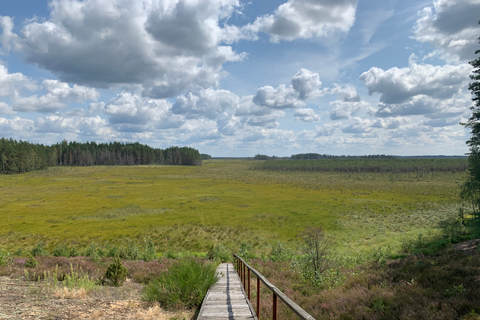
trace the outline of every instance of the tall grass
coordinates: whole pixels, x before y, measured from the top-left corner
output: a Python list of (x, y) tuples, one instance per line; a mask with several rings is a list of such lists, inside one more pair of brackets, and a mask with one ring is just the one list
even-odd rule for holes
[(158, 301), (163, 308), (167, 309), (177, 309), (186, 308), (191, 309), (200, 306), (209, 288), (217, 282), (218, 278), (216, 274), (216, 265), (210, 263), (192, 259), (188, 259), (179, 262), (171, 266), (168, 271), (162, 274), (156, 279), (150, 282), (146, 287), (144, 293), (144, 299), (148, 301)]

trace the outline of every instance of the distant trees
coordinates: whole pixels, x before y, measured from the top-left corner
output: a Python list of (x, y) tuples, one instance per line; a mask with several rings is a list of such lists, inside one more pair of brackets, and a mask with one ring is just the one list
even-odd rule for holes
[(290, 158), (296, 160), (306, 160), (327, 159), (358, 159), (356, 158), (363, 159), (390, 159), (394, 158), (394, 156), (386, 155), (376, 155), (354, 156), (338, 156), (325, 154), (311, 153), (306, 153), (304, 154), (296, 154), (291, 156)]
[(0, 138), (0, 161), (2, 173), (18, 173), (44, 169), (51, 166), (82, 166), (105, 165), (131, 165), (154, 164), (181, 165), (191, 165), (198, 166), (202, 164), (202, 157), (199, 152), (195, 149), (187, 147), (171, 147), (164, 150), (152, 148), (148, 146), (138, 143), (121, 143), (117, 142), (105, 143), (88, 142), (84, 143), (62, 141), (62, 142), (49, 146), (45, 146), (41, 144), (34, 144), (23, 141), (17, 141), (12, 139)]
[[(472, 115), (464, 125), (471, 130), (471, 137), (467, 142), (470, 150), (468, 160), (468, 174), (465, 182), (462, 187), (461, 194), (462, 199), (471, 202), (474, 212), (480, 211), (480, 56), (472, 61), (468, 62), (473, 66), (474, 69), (470, 77), (473, 81), (468, 85), (472, 95), (473, 106), (471, 106)], [(479, 54), (480, 50), (476, 50), (474, 54)], [(480, 42), (480, 37), (478, 39)]]

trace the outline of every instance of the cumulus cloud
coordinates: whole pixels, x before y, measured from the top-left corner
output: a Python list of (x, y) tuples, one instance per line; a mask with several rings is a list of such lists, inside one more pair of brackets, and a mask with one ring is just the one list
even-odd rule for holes
[(313, 109), (307, 108), (305, 108), (295, 109), (294, 114), (295, 120), (299, 121), (308, 122), (316, 122), (321, 120), (321, 118)]
[(338, 120), (349, 119), (353, 116), (357, 116), (357, 115), (362, 112), (373, 113), (373, 108), (368, 102), (362, 101), (354, 102), (341, 100), (337, 100), (330, 103), (333, 108), (330, 112), (330, 118), (333, 120)]
[(2, 48), (0, 51), (0, 54), (8, 54), (17, 41), (18, 37), (17, 36), (13, 31), (14, 23), (13, 24), (13, 19), (10, 17), (4, 16), (0, 16), (0, 27), (2, 31), (0, 35), (0, 44)]
[(417, 21), (414, 28), (414, 38), (418, 41), (428, 43), (434, 47), (441, 55), (452, 61), (468, 61), (474, 59), (474, 53), (477, 48), (478, 26), (480, 7), (480, 1), (476, 0), (459, 0), (455, 1), (447, 0), (433, 0), (433, 7), (427, 7), (422, 10), (420, 14), (421, 16)]
[(38, 89), (35, 83), (29, 78), (21, 73), (14, 73), (12, 74), (8, 73), (8, 69), (4, 66), (0, 64), (0, 97), (13, 96), (17, 92), (22, 91), (26, 89), (32, 91)]
[(291, 86), (280, 85), (279, 87), (275, 88), (271, 86), (266, 86), (259, 88), (253, 100), (254, 103), (259, 105), (269, 107), (267, 108), (282, 109), (295, 108), (300, 107), (304, 105), (303, 101), (299, 100), (299, 96), (297, 91)]
[(325, 1), (313, 0), (291, 0), (279, 6), (273, 14), (269, 14), (258, 18), (254, 23), (247, 27), (256, 33), (261, 32), (269, 34), (272, 42), (277, 42), (281, 40), (292, 41), (290, 40), (324, 37), (337, 32), (347, 32), (354, 25), (357, 2), (356, 0), (343, 0), (337, 1), (329, 0)]
[(82, 103), (91, 100), (97, 100), (100, 95), (98, 91), (94, 89), (76, 85), (71, 87), (66, 83), (61, 82), (57, 80), (44, 80), (42, 84), (43, 89), (46, 91), (46, 94), (41, 96), (35, 95), (27, 97), (23, 97), (16, 93), (14, 98), (13, 109), (16, 111), (22, 111), (26, 112), (30, 111), (43, 112), (52, 112), (67, 107), (67, 103), (72, 102), (77, 102)]
[(185, 121), (183, 117), (178, 115), (172, 114), (171, 109), (171, 105), (168, 101), (161, 99), (152, 99), (143, 97), (137, 94), (133, 94), (128, 92), (121, 92), (107, 104), (99, 105), (92, 105), (92, 109), (100, 109), (104, 114), (108, 115), (110, 123), (118, 126), (119, 130), (138, 131), (149, 129), (153, 130), (154, 128), (159, 129), (179, 128)]
[(13, 110), (13, 108), (6, 103), (0, 101), (0, 115), (11, 115), (15, 113)]
[(227, 110), (233, 110), (238, 105), (239, 97), (233, 93), (227, 90), (216, 90), (211, 88), (199, 92), (197, 94), (190, 92), (177, 98), (177, 100), (172, 107), (172, 112), (176, 114), (181, 114), (188, 118), (194, 118), (192, 119), (203, 117), (210, 119), (214, 119)]
[(323, 94), (320, 90), (321, 82), (318, 74), (306, 69), (302, 68), (294, 75), (289, 86), (283, 85), (283, 84), (275, 88), (271, 86), (265, 86), (258, 89), (256, 94), (253, 99), (253, 102), (258, 105), (280, 110), (285, 109), (303, 107), (305, 104), (304, 100), (322, 95)]
[(145, 89), (145, 94), (154, 97), (172, 97), (189, 88), (215, 86), (224, 73), (222, 67), (225, 62), (242, 60), (245, 55), (236, 53), (226, 43), (234, 40), (234, 35), (241, 39), (241, 33), (233, 26), (228, 26), (225, 22), (240, 5), (239, 0), (159, 1), (150, 0), (138, 1), (117, 0), (107, 1), (85, 0), (54, 0), (50, 2), (51, 15), (47, 21), (29, 21), (22, 29), (18, 36), (12, 34), (11, 20), (2, 19), (2, 45), (6, 48), (14, 47), (23, 54), (26, 60), (52, 72), (63, 81), (98, 87), (109, 87), (121, 84), (126, 85), (142, 84)]
[(394, 104), (403, 103), (415, 96), (420, 95), (432, 96), (438, 99), (448, 98), (457, 93), (460, 87), (466, 86), (472, 68), (468, 64), (452, 65), (435, 66), (427, 64), (423, 65), (415, 63), (412, 58), (408, 67), (404, 68), (393, 68), (386, 70), (377, 67), (373, 67), (359, 77), (364, 81), (368, 89), (370, 94), (377, 93), (381, 93), (380, 101), (387, 104)]
[(33, 131), (35, 126), (34, 121), (27, 119), (23, 119), (17, 116), (12, 119), (7, 119), (0, 116), (0, 131), (6, 136), (14, 136), (20, 132), (27, 135)]

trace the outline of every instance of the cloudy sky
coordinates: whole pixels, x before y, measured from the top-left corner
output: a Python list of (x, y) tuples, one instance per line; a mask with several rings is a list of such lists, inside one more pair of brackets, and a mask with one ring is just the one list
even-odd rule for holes
[(474, 60), (480, 34), (480, 0), (137, 0), (16, 0), (2, 2), (0, 9), (0, 137), (46, 144), (52, 144), (64, 140), (107, 142), (111, 141), (138, 142), (161, 148), (172, 146), (190, 146), (213, 156), (252, 156), (259, 153), (280, 156), (311, 152), (341, 155), (387, 154), (402, 155), (460, 155), (467, 152), (468, 131), (458, 123), (468, 118), (472, 99), (467, 87), (472, 69), (467, 61)]

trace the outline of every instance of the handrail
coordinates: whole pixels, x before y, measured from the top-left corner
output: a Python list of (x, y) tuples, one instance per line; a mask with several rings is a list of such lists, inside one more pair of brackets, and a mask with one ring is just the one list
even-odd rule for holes
[[(246, 291), (248, 290), (248, 298), (250, 301), (250, 272), (253, 272), (257, 278), (257, 317), (259, 316), (260, 308), (260, 281), (264, 283), (269, 290), (273, 292), (273, 320), (277, 320), (277, 297), (281, 299), (300, 319), (307, 320), (316, 320), (314, 318), (289, 298), (281, 291), (272, 284), (259, 272), (250, 266), (241, 258), (238, 255), (234, 254), (233, 255), (236, 260), (237, 273), (239, 273), (243, 286)], [(248, 269), (248, 276), (245, 274), (247, 273), (245, 269)]]

